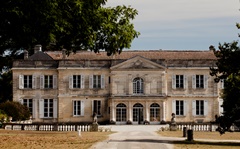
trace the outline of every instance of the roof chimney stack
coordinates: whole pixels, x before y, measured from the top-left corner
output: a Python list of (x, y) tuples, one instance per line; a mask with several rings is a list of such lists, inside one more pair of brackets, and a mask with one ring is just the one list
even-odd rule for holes
[(29, 55), (28, 56), (28, 51), (26, 50), (24, 50), (24, 60), (28, 59)]
[(42, 50), (42, 46), (40, 45), (35, 45), (34, 49), (34, 53), (41, 52)]

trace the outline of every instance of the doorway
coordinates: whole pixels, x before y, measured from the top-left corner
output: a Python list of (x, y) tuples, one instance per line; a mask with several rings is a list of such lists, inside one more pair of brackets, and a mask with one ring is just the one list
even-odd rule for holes
[(138, 103), (134, 105), (133, 108), (133, 122), (139, 124), (143, 124), (143, 105), (139, 103)]

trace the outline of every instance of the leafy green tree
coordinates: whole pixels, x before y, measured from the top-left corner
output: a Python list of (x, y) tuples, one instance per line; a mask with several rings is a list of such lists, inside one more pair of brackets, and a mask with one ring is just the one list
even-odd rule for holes
[(8, 100), (11, 101), (12, 99), (12, 71), (8, 71), (4, 73), (3, 73), (0, 78), (0, 103), (2, 103)]
[(214, 53), (217, 58), (216, 67), (214, 67), (210, 68), (210, 75), (214, 76), (216, 82), (223, 81), (224, 81), (224, 88), (222, 93), (221, 96), (223, 100), (223, 104), (222, 106), (224, 110), (223, 115), (224, 116), (216, 117), (216, 120), (220, 127), (218, 129), (222, 135), (225, 131), (229, 131), (233, 123), (239, 127), (240, 127), (240, 122), (239, 124), (240, 116), (240, 63), (240, 49), (237, 42), (233, 41), (235, 42), (229, 43), (219, 44), (219, 50), (216, 50), (213, 46), (209, 47), (214, 51)]
[(80, 50), (91, 50), (95, 52), (99, 52), (99, 50), (105, 50), (110, 55), (117, 52), (121, 52), (123, 48), (130, 48), (132, 40), (140, 34), (134, 30), (134, 26), (131, 22), (137, 14), (137, 10), (130, 7), (122, 6), (112, 7), (114, 8), (104, 7), (107, 1), (108, 0), (43, 0), (39, 1), (31, 0), (20, 0), (16, 1), (4, 0), (0, 2), (0, 50), (2, 54), (6, 49), (11, 50), (13, 54), (20, 49), (28, 50), (30, 53), (33, 52), (33, 47), (37, 44), (41, 44), (44, 49), (55, 50), (59, 50), (66, 49), (68, 52)]
[(11, 116), (13, 121), (17, 120), (17, 121), (21, 120), (25, 120), (29, 119), (31, 115), (30, 116), (30, 112), (29, 109), (25, 106), (18, 102), (11, 101), (7, 101), (5, 102), (0, 104), (0, 110), (4, 111), (8, 116)]

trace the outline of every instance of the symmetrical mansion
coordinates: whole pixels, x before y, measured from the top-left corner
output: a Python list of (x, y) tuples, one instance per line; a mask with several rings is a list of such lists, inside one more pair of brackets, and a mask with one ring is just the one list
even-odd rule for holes
[(26, 53), (24, 59), (14, 61), (12, 70), (13, 74), (13, 100), (18, 101), (29, 107), (34, 122), (41, 122), (45, 123), (54, 122), (77, 122), (88, 123), (92, 122), (94, 113), (98, 114), (98, 122), (109, 122), (119, 124), (142, 124), (145, 122), (152, 124), (159, 124), (162, 122), (169, 122), (174, 112), (176, 116), (176, 122), (207, 122), (215, 120), (215, 115), (220, 115), (223, 109), (221, 108), (222, 100), (219, 95), (223, 86), (223, 82), (215, 83), (214, 78), (209, 75), (210, 70), (209, 68), (215, 66), (216, 58), (211, 50), (207, 51), (166, 51), (162, 50), (138, 51), (124, 51), (120, 54), (108, 57), (105, 52), (96, 53), (88, 51), (79, 52), (68, 55), (63, 52), (42, 52), (40, 45), (36, 50), (34, 54), (30, 56)]

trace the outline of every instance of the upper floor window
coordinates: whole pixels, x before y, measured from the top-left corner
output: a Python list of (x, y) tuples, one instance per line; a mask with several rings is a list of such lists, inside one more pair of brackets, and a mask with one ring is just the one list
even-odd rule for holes
[(143, 94), (144, 90), (143, 89), (143, 79), (138, 77), (139, 78), (135, 78), (133, 81), (133, 93), (136, 94)]
[(186, 75), (173, 75), (172, 78), (172, 88), (174, 89), (179, 88), (177, 89), (182, 89), (187, 87), (187, 79)]
[(204, 88), (204, 76), (202, 75), (196, 75), (196, 88)]
[(105, 88), (105, 76), (103, 75), (90, 75), (89, 78), (89, 88), (99, 89), (100, 88)]
[(36, 77), (32, 75), (19, 75), (19, 89), (29, 89), (36, 88), (36, 84), (34, 83), (36, 83), (35, 79), (36, 81)]
[(69, 77), (69, 88), (84, 88), (84, 75), (73, 75)]
[(41, 75), (40, 78), (40, 88), (43, 89), (43, 88), (48, 89), (53, 89), (51, 88), (55, 89), (57, 86), (57, 76), (55, 75)]
[(202, 88), (206, 89), (208, 86), (208, 75), (193, 75), (192, 78), (192, 86), (195, 90), (196, 88), (199, 89), (204, 89)]

